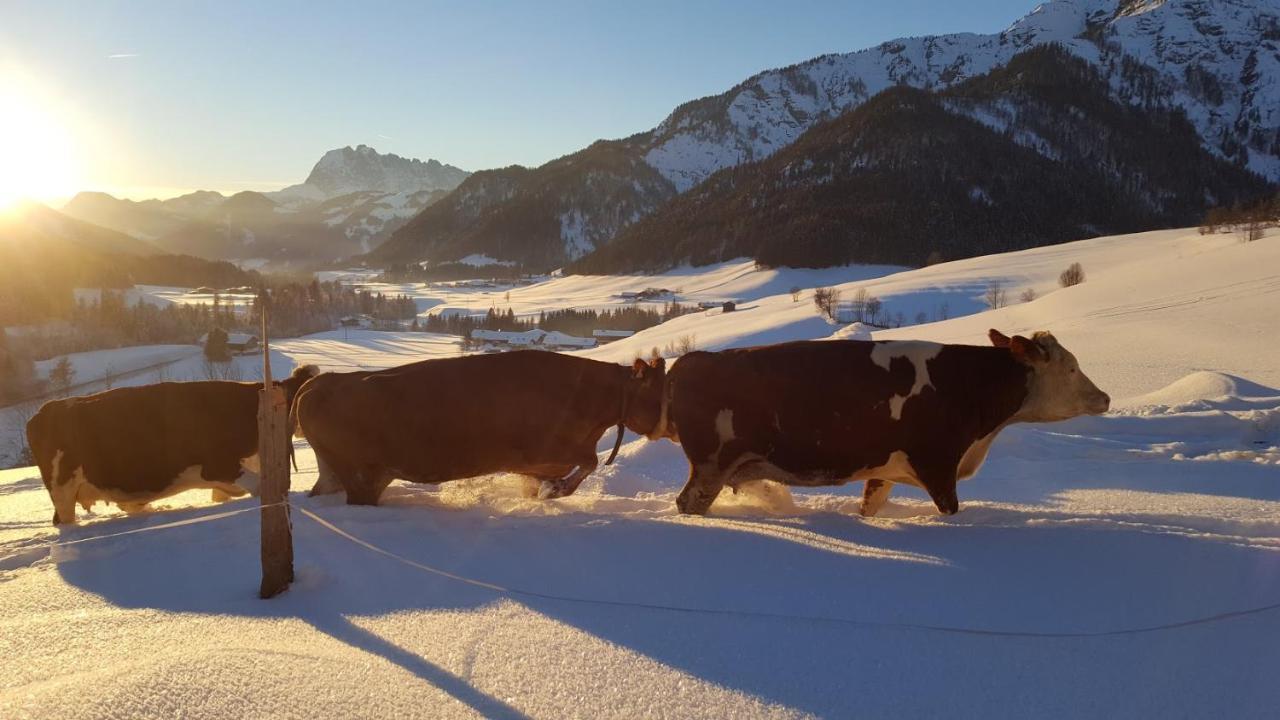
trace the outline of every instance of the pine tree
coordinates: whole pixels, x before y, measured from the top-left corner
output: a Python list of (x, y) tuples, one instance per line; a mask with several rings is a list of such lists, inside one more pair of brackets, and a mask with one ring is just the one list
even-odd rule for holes
[(70, 363), (69, 356), (63, 355), (57, 362), (49, 374), (49, 382), (54, 392), (60, 397), (65, 397), (74, 383), (75, 375), (75, 367)]
[(207, 335), (204, 350), (204, 354), (207, 359), (214, 362), (227, 362), (231, 360), (231, 353), (228, 344), (228, 333), (221, 328), (214, 327)]

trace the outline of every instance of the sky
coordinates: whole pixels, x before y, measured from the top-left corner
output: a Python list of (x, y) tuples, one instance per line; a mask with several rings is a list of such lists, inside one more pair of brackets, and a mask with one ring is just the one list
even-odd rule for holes
[(362, 143), (407, 157), (432, 158), (470, 170), (517, 164), (536, 165), (584, 147), (595, 139), (623, 137), (650, 129), (681, 102), (723, 91), (759, 71), (830, 53), (853, 51), (901, 36), (1001, 30), (1038, 4), (1028, 0), (927, 0), (644, 2), (545, 0), (538, 2), (167, 2), (96, 0), (83, 2), (0, 0), (0, 130), (0, 156), (9, 160), (8, 183), (45, 200), (92, 188), (134, 198), (173, 196), (193, 189), (268, 190), (301, 181), (325, 150)]

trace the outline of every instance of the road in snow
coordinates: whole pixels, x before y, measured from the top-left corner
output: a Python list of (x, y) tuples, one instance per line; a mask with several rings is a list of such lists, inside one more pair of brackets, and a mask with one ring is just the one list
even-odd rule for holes
[[(928, 305), (942, 294), (964, 313), (993, 276), (1043, 291), (1035, 302), (876, 335), (979, 342), (986, 328), (1054, 330), (1096, 382), (1119, 399), (1108, 416), (1006, 430), (978, 477), (961, 485), (961, 513), (941, 518), (920, 492), (899, 489), (882, 518), (857, 516), (859, 486), (791, 494), (771, 483), (721, 497), (708, 518), (680, 518), (672, 506), (686, 470), (677, 446), (630, 438), (614, 466), (600, 470), (571, 498), (545, 503), (524, 498), (521, 479), (504, 475), (435, 487), (394, 484), (378, 508), (346, 507), (340, 498), (304, 498), (315, 477), (314, 458), (301, 440), (294, 490), (298, 583), (276, 601), (257, 601), (257, 516), (252, 500), (213, 506), (191, 493), (135, 518), (101, 506), (79, 528), (53, 530), (47, 496), (29, 468), (0, 473), (0, 702), (4, 717), (849, 717), (1271, 717), (1280, 699), (1280, 609), (1234, 614), (1280, 604), (1280, 354), (1277, 350), (1280, 236), (1245, 245), (1230, 237), (1171, 231), (1095, 240), (860, 280), (892, 306)], [(793, 303), (786, 289), (753, 298), (740, 313), (692, 315), (587, 354), (619, 361), (688, 333), (704, 348), (833, 334), (808, 302)], [(458, 351), (448, 337), (339, 332), (280, 344), (278, 364), (379, 367)], [(1053, 290), (1057, 272), (1078, 259), (1089, 279), (1075, 289)], [(397, 557), (382, 554), (318, 524), (304, 510)], [(552, 280), (596, 285), (601, 296), (617, 292), (605, 278)], [(431, 573), (423, 565), (499, 586), (482, 587)]]

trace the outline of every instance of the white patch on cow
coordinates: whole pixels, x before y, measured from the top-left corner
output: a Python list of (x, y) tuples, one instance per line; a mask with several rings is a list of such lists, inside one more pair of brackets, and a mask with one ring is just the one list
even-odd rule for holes
[[(99, 488), (86, 478), (82, 467), (77, 467), (65, 485), (59, 491), (60, 497), (55, 497), (55, 506), (64, 522), (74, 521), (74, 504), (80, 504), (87, 512), (98, 502), (114, 503), (124, 511), (131, 513), (140, 511), (145, 505), (189, 490), (208, 489), (219, 492), (229, 497), (242, 497), (247, 494), (246, 489), (235, 482), (206, 480), (202, 475), (202, 465), (194, 465), (183, 470), (163, 490), (156, 492), (132, 492), (111, 488)], [(71, 511), (65, 514), (59, 502), (69, 502)]]
[(64, 479), (60, 478), (61, 466), (64, 456), (64, 450), (57, 450), (51, 464), (51, 477), (49, 490), (54, 507), (60, 521), (64, 523), (76, 523), (75, 506), (77, 497), (78, 483), (77, 477), (84, 478), (78, 469)]
[(923, 488), (906, 452), (901, 450), (896, 450), (891, 453), (887, 461), (880, 466), (865, 468), (854, 473), (850, 479), (854, 481), (861, 480), (878, 479), (893, 483), (903, 483)]
[(991, 445), (1003, 426), (1001, 426), (986, 436), (974, 442), (965, 452), (958, 466), (957, 473), (957, 479), (967, 479), (976, 473), (985, 460)]
[(261, 472), (260, 459), (257, 453), (241, 460), (240, 464), (242, 469), (253, 474), (260, 474)]
[(50, 483), (51, 485), (58, 482), (60, 466), (64, 454), (64, 450), (57, 450), (51, 464), (51, 474)]
[(736, 438), (733, 425), (733, 411), (729, 409), (722, 409), (717, 415), (715, 419), (715, 425), (717, 434), (721, 444), (722, 445)]
[(896, 395), (890, 398), (889, 403), (891, 419), (900, 420), (905, 402), (910, 398), (922, 392), (925, 387), (931, 387), (931, 381), (928, 370), (928, 361), (933, 359), (941, 352), (943, 345), (936, 343), (917, 341), (888, 341), (876, 343), (871, 352), (870, 359), (878, 366), (888, 371), (894, 358), (904, 358), (911, 362), (914, 370), (914, 383), (907, 395)]

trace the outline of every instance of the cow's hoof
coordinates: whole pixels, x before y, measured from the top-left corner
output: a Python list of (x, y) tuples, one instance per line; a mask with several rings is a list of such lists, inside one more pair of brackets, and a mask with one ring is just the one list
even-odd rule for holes
[(701, 497), (693, 498), (683, 494), (677, 498), (676, 504), (678, 511), (683, 514), (696, 515), (704, 515), (708, 512), (711, 502), (704, 501)]
[(547, 480), (542, 480), (537, 493), (537, 498), (541, 500), (546, 500), (560, 498), (565, 496), (564, 488), (558, 482)]

